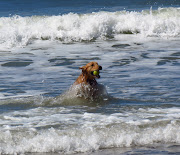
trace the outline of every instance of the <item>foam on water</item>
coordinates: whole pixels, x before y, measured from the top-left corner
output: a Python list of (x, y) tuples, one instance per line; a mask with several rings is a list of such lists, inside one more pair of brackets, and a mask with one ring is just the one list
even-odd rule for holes
[(148, 146), (158, 143), (164, 144), (175, 143), (180, 143), (180, 134), (179, 132), (180, 128), (179, 123), (180, 113), (180, 108), (144, 108), (146, 107), (136, 108), (123, 106), (118, 109), (119, 113), (96, 113), (88, 112), (87, 109), (91, 111), (96, 110), (93, 108), (80, 107), (80, 109), (76, 108), (67, 108), (63, 107), (49, 108), (44, 108), (40, 107), (32, 109), (20, 111), (10, 111), (10, 112), (0, 116), (1, 124), (0, 129), (0, 153), (7, 154), (11, 154), (31, 152), (55, 152), (72, 153), (92, 151), (103, 149), (119, 147)]
[[(130, 12), (126, 11), (118, 12), (101, 12), (85, 14), (70, 14), (55, 16), (43, 16), (21, 17), (17, 16), (11, 17), (0, 17), (0, 57), (1, 55), (0, 65), (0, 154), (8, 154), (40, 152), (56, 152), (71, 153), (93, 151), (105, 148), (142, 146), (146, 147), (153, 146), (157, 143), (161, 144), (180, 145), (180, 128), (179, 87), (180, 83), (179, 76), (180, 55), (179, 38), (180, 31), (179, 8), (161, 8), (157, 10), (151, 10), (139, 12)], [(91, 61), (97, 61), (103, 68), (100, 78), (97, 83), (102, 84), (106, 87), (101, 94), (103, 104), (98, 100), (91, 100), (91, 95), (85, 92), (78, 94), (81, 90), (79, 86), (75, 87), (70, 87), (74, 82), (80, 73), (79, 68)], [(113, 98), (107, 98), (105, 89)], [(24, 48), (11, 48), (20, 46)], [(71, 43), (76, 40), (78, 43)]]
[(180, 33), (180, 8), (160, 8), (157, 10), (151, 11), (133, 12), (124, 11), (114, 12), (101, 12), (85, 14), (75, 14), (71, 13), (63, 15), (55, 16), (41, 16), (23, 17), (19, 16), (7, 17), (1, 17), (0, 20), (0, 47), (1, 49), (9, 47), (10, 48), (19, 46), (21, 47), (30, 44), (35, 40), (59, 40), (65, 42), (80, 41), (90, 41), (98, 38), (103, 39), (111, 38), (119, 34), (138, 34), (143, 37), (153, 36), (165, 38), (170, 37), (179, 37)]

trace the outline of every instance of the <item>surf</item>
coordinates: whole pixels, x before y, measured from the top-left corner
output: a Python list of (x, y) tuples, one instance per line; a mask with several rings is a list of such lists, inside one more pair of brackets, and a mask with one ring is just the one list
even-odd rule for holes
[(93, 152), (98, 150), (116, 148), (123, 148), (147, 146), (155, 146), (159, 144), (169, 144), (172, 146), (179, 144), (179, 113), (180, 109), (172, 107), (148, 107), (144, 105), (140, 106), (118, 106), (114, 112), (115, 105), (108, 105), (110, 106), (105, 106), (103, 111), (98, 112), (98, 108), (103, 109), (103, 107), (85, 107), (87, 106), (75, 107), (42, 107), (32, 108), (24, 110), (14, 111), (15, 110), (10, 111), (4, 115), (0, 114), (1, 124), (0, 139), (1, 141), (0, 154), (15, 154), (31, 152), (40, 153), (46, 152), (57, 153), (63, 153), (67, 154), (78, 153)]
[(101, 12), (86, 13), (84, 14), (70, 13), (62, 15), (52, 16), (38, 16), (22, 17), (17, 15), (10, 17), (1, 17), (0, 20), (0, 48), (6, 47), (10, 48), (15, 47), (23, 47), (33, 43), (34, 41), (39, 40), (56, 40), (63, 43), (67, 43), (89, 41), (94, 41), (98, 39), (103, 40), (111, 39), (116, 37), (116, 35), (123, 34), (128, 34), (139, 35), (142, 37), (157, 37), (166, 38), (170, 37), (175, 38), (180, 36), (180, 8), (160, 8), (157, 10), (144, 10), (140, 12), (131, 11)]

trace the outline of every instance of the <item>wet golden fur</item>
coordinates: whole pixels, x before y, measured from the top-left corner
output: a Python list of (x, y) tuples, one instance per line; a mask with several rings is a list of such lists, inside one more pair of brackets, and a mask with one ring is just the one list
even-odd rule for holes
[(96, 71), (102, 70), (102, 66), (98, 65), (98, 63), (96, 62), (89, 62), (89, 63), (82, 67), (79, 68), (83, 71), (82, 72), (79, 76), (74, 83), (72, 88), (76, 88), (76, 94), (78, 97), (82, 97), (86, 99), (90, 99), (92, 100), (100, 98), (105, 98), (103, 97), (108, 95), (107, 94), (105, 87), (102, 85), (97, 83), (96, 79), (100, 78), (100, 75), (94, 75), (93, 72)]
[(82, 84), (88, 85), (88, 84), (92, 86), (98, 85), (97, 84), (96, 78), (100, 78), (100, 77), (98, 74), (97, 76), (93, 75), (93, 71), (97, 71), (102, 70), (102, 67), (100, 65), (99, 66), (97, 62), (91, 62), (87, 64), (84, 66), (79, 68), (83, 71), (82, 72), (78, 78), (76, 79), (75, 84), (79, 84), (84, 83)]

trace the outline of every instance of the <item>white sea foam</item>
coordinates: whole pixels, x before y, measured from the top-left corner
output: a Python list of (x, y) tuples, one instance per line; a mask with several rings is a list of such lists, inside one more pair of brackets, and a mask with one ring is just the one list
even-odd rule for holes
[[(173, 143), (180, 144), (179, 108), (149, 108), (147, 109), (141, 108), (137, 110), (133, 109), (122, 109), (123, 113), (104, 114), (96, 113), (90, 113), (86, 112), (82, 109), (67, 109), (63, 107), (51, 108), (45, 108), (41, 107), (22, 111), (7, 112), (5, 116), (0, 115), (1, 122), (0, 139), (0, 153), (9, 154), (32, 152), (58, 152), (71, 153), (93, 151), (105, 148), (140, 146), (144, 146), (159, 143)], [(170, 116), (168, 114), (176, 114)]]
[(150, 36), (163, 37), (179, 37), (180, 33), (180, 8), (160, 8), (157, 10), (151, 11), (133, 12), (124, 11), (116, 12), (101, 12), (86, 14), (76, 14), (70, 13), (65, 15), (53, 16), (42, 16), (22, 17), (18, 16), (8, 17), (0, 17), (0, 48), (21, 46), (25, 46), (28, 44), (32, 43), (33, 40), (42, 40), (46, 39), (53, 40), (59, 39), (58, 40), (66, 42), (79, 41), (90, 41), (98, 38), (105, 39), (109, 37), (113, 37), (118, 34), (125, 33), (130, 33), (134, 34), (138, 33), (144, 37)]

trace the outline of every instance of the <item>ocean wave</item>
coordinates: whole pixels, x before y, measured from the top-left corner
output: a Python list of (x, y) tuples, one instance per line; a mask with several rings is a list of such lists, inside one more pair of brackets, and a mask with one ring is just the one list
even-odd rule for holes
[[(69, 154), (69, 153), (86, 152), (91, 152), (101, 149), (142, 146), (148, 146), (159, 143), (164, 144), (180, 144), (180, 136), (179, 129), (180, 131), (179, 120), (179, 108), (167, 108), (163, 109), (153, 108), (144, 109), (142, 108), (138, 110), (126, 111), (123, 113), (116, 113), (109, 115), (90, 113), (75, 113), (75, 109), (67, 109), (62, 107), (62, 108), (47, 109), (39, 108), (27, 111), (15, 112), (10, 113), (2, 118), (2, 124), (5, 123), (7, 124), (2, 126), (5, 129), (0, 131), (0, 142), (1, 140), (0, 154), (16, 154), (36, 152), (42, 153), (43, 152), (55, 152)], [(22, 121), (21, 125), (18, 121)]]
[[(117, 102), (123, 102), (120, 100), (116, 100), (116, 103), (106, 104), (105, 106), (95, 105), (88, 105), (86, 100), (82, 101), (85, 103), (77, 106), (74, 105), (81, 100), (74, 100), (74, 96), (71, 96), (74, 103), (65, 107), (60, 98), (45, 98), (41, 96), (36, 97), (31, 97), (12, 99), (7, 99), (0, 102), (0, 120), (1, 124), (0, 129), (0, 154), (12, 154), (35, 153), (62, 153), (66, 154), (82, 152), (91, 152), (103, 149), (137, 147), (155, 145), (158, 143), (163, 144), (169, 144), (180, 145), (180, 120), (179, 122), (180, 114), (180, 107), (173, 105), (134, 105), (118, 105)], [(4, 109), (8, 109), (8, 111), (4, 113)]]
[(58, 40), (64, 42), (68, 42), (76, 41), (74, 42), (90, 41), (98, 39), (103, 39), (112, 38), (119, 34), (139, 34), (144, 37), (154, 36), (157, 37), (180, 37), (180, 8), (160, 8), (157, 10), (151, 10), (139, 12), (120, 11), (118, 12), (100, 12), (85, 14), (77, 14), (71, 13), (63, 15), (55, 16), (41, 16), (23, 17), (19, 16), (7, 17), (0, 17), (0, 46), (3, 47), (8, 48), (20, 46), (25, 46), (31, 43), (35, 40)]

